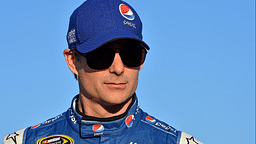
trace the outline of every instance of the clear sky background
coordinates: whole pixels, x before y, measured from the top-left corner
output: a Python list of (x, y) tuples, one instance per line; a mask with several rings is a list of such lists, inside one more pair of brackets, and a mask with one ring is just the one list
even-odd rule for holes
[[(143, 22), (143, 31), (144, 39), (151, 48), (139, 77), (139, 85), (137, 91), (140, 107), (150, 114), (166, 122), (177, 129), (187, 132), (206, 144), (255, 144), (255, 0), (125, 0), (134, 7), (139, 14)], [(0, 90), (1, 99), (0, 104), (1, 113), (0, 124), (0, 137), (26, 127), (38, 124), (67, 110), (73, 97), (78, 93), (78, 86), (76, 81), (66, 65), (62, 51), (67, 48), (66, 36), (69, 18), (74, 9), (84, 1), (81, 0), (1, 0), (0, 9), (0, 43), (1, 47)]]

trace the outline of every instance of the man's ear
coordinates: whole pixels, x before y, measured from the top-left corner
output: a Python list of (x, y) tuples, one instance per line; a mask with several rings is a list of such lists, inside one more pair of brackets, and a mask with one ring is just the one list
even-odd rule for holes
[(65, 57), (66, 62), (68, 66), (71, 71), (72, 72), (77, 75), (78, 75), (78, 72), (76, 64), (76, 60), (74, 52), (73, 52), (69, 49), (65, 49), (63, 53)]
[(139, 71), (143, 68), (143, 64), (141, 64), (139, 70)]

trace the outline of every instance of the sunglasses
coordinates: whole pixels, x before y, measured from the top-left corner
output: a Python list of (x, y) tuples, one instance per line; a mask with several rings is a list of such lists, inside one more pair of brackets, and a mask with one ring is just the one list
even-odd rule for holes
[[(100, 70), (109, 68), (112, 64), (114, 60), (116, 51), (113, 49), (108, 45), (103, 45), (103, 46), (95, 50), (88, 53), (81, 53), (75, 49), (75, 51), (86, 58), (87, 62), (87, 64), (91, 69)], [(126, 44), (126, 45), (122, 47), (120, 51), (118, 52), (124, 65), (128, 67), (137, 67), (143, 64), (145, 60), (147, 52), (147, 51), (143, 45), (138, 42), (134, 42), (132, 43)]]

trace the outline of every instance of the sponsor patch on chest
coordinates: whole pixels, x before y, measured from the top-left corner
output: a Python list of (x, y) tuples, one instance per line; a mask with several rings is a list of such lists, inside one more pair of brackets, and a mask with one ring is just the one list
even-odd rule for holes
[(46, 137), (45, 137), (38, 140), (36, 144), (74, 144), (74, 140), (70, 137), (65, 135), (54, 135)]

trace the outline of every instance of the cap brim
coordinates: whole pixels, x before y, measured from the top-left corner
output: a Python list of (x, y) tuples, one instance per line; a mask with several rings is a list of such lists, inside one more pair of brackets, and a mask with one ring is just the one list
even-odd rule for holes
[(107, 30), (104, 32), (99, 33), (101, 34), (96, 35), (93, 37), (89, 39), (85, 42), (81, 44), (76, 46), (77, 50), (82, 53), (87, 53), (105, 44), (118, 39), (133, 39), (139, 41), (145, 48), (149, 50), (149, 46), (137, 36), (136, 35), (123, 30), (117, 29), (113, 29), (111, 30)]

